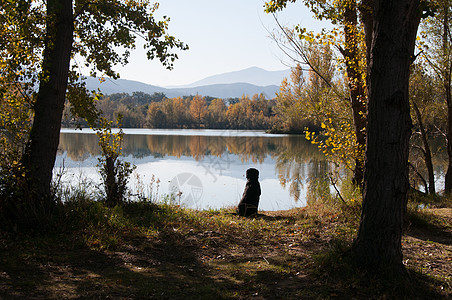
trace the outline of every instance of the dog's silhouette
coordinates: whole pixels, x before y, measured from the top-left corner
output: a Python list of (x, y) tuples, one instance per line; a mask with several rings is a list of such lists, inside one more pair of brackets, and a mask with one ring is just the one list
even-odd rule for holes
[(257, 214), (260, 195), (261, 195), (261, 190), (260, 185), (258, 179), (259, 175), (259, 171), (254, 168), (249, 168), (246, 172), (246, 176), (247, 180), (244, 192), (241, 200), (238, 206), (238, 211), (237, 213), (241, 216), (248, 216), (252, 215)]

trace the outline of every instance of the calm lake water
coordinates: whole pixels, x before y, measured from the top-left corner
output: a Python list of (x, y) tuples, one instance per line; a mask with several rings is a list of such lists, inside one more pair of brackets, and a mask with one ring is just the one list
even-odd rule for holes
[[(187, 207), (198, 209), (218, 208), (236, 206), (240, 200), (246, 182), (245, 173), (247, 168), (254, 167), (260, 171), (260, 181), (262, 192), (259, 209), (264, 210), (283, 210), (306, 205), (306, 193), (310, 179), (328, 172), (328, 165), (322, 153), (300, 135), (273, 135), (258, 131), (192, 130), (172, 130), (124, 129), (123, 160), (136, 164), (136, 169), (130, 181), (130, 187), (133, 193), (152, 194), (153, 201), (161, 201), (172, 194), (176, 202)], [(90, 130), (62, 129), (59, 150), (55, 166), (56, 173), (64, 166), (63, 182), (74, 185), (82, 181), (91, 182), (91, 186), (99, 186), (100, 178), (96, 165), (100, 152), (97, 136)]]

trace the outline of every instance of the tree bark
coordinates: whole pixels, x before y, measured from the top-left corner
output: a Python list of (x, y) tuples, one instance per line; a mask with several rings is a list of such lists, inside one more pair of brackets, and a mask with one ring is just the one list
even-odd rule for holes
[(26, 169), (29, 188), (35, 204), (40, 203), (46, 205), (50, 202), (52, 173), (58, 147), (62, 116), (65, 100), (72, 47), (74, 26), (73, 19), (72, 0), (47, 0), (47, 12), (45, 46), (39, 89), (34, 107), (35, 114), (28, 144), (23, 160)]
[[(364, 151), (366, 143), (366, 111), (365, 78), (360, 67), (360, 58), (358, 46), (359, 46), (357, 24), (357, 8), (356, 1), (349, 1), (351, 2), (346, 4), (344, 16), (345, 49), (342, 51), (345, 58), (348, 82), (350, 93), (350, 99), (352, 108), (354, 124), (355, 128), (356, 140), (357, 145)], [(355, 165), (353, 181), (355, 185), (362, 187), (364, 167), (361, 157), (355, 158)]]
[(409, 140), (411, 133), (411, 122), (409, 100), (409, 69), (414, 48), (417, 29), (420, 21), (419, 0), (374, 0), (373, 5), (373, 22), (368, 99), (368, 109), (367, 144), (365, 164), (363, 205), (359, 231), (354, 243), (353, 249), (357, 260), (364, 266), (374, 270), (379, 270), (389, 268), (399, 271), (404, 270), (402, 262), (401, 240), (404, 209), (407, 201), (407, 193), (409, 188), (408, 165)]

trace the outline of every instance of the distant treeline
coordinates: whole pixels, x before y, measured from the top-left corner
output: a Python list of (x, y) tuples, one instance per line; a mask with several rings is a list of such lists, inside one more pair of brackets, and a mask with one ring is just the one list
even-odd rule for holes
[[(238, 98), (221, 99), (210, 97), (204, 97), (200, 95), (171, 98), (167, 98), (164, 93), (147, 94), (142, 92), (135, 92), (131, 95), (124, 93), (118, 93), (105, 96), (98, 101), (97, 107), (108, 120), (116, 121), (117, 117), (121, 115), (121, 125), (125, 128), (199, 128), (222, 129), (261, 129), (266, 130), (272, 128), (276, 118), (273, 112), (275, 101), (266, 99), (263, 94)], [(66, 106), (62, 125), (66, 127), (83, 126), (87, 125), (85, 121), (75, 117), (71, 114), (69, 105)]]

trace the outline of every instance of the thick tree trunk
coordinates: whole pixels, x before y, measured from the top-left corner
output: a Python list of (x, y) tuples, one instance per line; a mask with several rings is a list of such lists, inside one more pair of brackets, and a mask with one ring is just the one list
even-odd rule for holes
[(28, 145), (23, 160), (26, 167), (29, 186), (35, 204), (43, 204), (45, 208), (50, 199), (50, 188), (54, 163), (59, 142), (62, 114), (64, 107), (73, 38), (73, 21), (72, 0), (47, 0), (47, 6), (46, 39), (39, 90), (34, 107), (35, 115)]
[(414, 48), (416, 34), (420, 19), (419, 0), (400, 0), (396, 1), (382, 0), (375, 0), (373, 7), (373, 33), (370, 66), (370, 74), (368, 98), (368, 112), (367, 143), (364, 180), (364, 196), (360, 227), (357, 237), (354, 243), (354, 252), (358, 261), (365, 266), (377, 270), (384, 268), (403, 270), (401, 244), (403, 215), (407, 200), (407, 194), (409, 186), (408, 175), (408, 148), (412, 125), (410, 116), (409, 97), (409, 69)]

